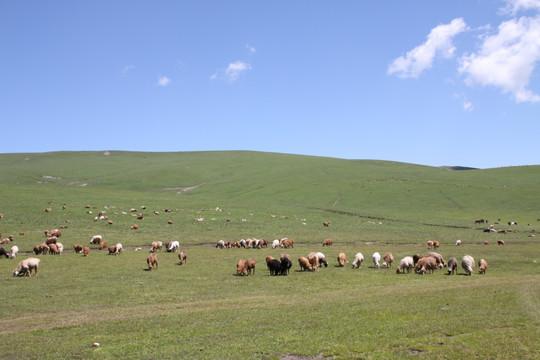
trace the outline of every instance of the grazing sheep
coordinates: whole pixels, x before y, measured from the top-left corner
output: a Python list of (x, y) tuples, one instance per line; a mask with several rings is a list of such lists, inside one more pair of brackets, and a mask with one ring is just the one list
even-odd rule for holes
[(1, 244), (8, 244), (10, 242), (9, 238), (5, 238), (1, 240), (0, 243)]
[(184, 251), (183, 251), (178, 254), (179, 261), (179, 265), (183, 265), (187, 260), (187, 253)]
[(150, 271), (154, 270), (154, 266), (156, 270), (158, 269), (158, 265), (157, 256), (154, 252), (147, 257), (147, 264)]
[(133, 230), (135, 230), (139, 229), (139, 228), (137, 224), (133, 224), (130, 228)]
[(311, 252), (307, 257), (309, 262), (311, 266), (311, 270), (316, 270), (319, 266), (318, 257), (316, 253), (315, 252)]
[(216, 245), (216, 248), (223, 249), (227, 248), (226, 247), (225, 242), (224, 240), (219, 240)]
[(116, 247), (114, 246), (109, 246), (108, 249), (108, 255), (116, 255), (118, 254), (116, 250)]
[(236, 268), (237, 270), (237, 275), (241, 275), (241, 276), (245, 275), (246, 267), (245, 265), (246, 261), (242, 259), (239, 259), (237, 262)]
[(58, 250), (58, 254), (63, 254), (64, 247), (62, 243), (58, 242), (56, 244)]
[(281, 262), (278, 260), (274, 258), (275, 259), (268, 259), (266, 262), (271, 276), (275, 275), (279, 275), (281, 272)]
[(87, 246), (85, 246), (83, 250), (83, 254), (86, 258), (88, 256), (90, 248)]
[(424, 264), (430, 257), (431, 256), (425, 256), (421, 258), (420, 258), (416, 264), (414, 269), (415, 271), (415, 273), (420, 273), (422, 268), (423, 268)]
[(274, 239), (272, 243), (272, 247), (274, 250), (277, 246), (278, 248), (280, 244), (280, 240), (276, 239), (275, 240)]
[(49, 243), (49, 254), (52, 255), (57, 255), (59, 254), (59, 250), (56, 244), (51, 243), (50, 245)]
[(45, 236), (48, 237), (61, 237), (61, 231), (57, 229), (53, 229), (51, 230), (45, 230)]
[(100, 246), (99, 250), (103, 250), (108, 248), (108, 246), (107, 241), (106, 243), (105, 241), (101, 243)]
[(333, 240), (331, 239), (327, 239), (323, 242), (322, 246), (329, 246), (333, 244)]
[(0, 247), (0, 257), (3, 256), (6, 258), (9, 258), (9, 255), (3, 247)]
[(240, 247), (245, 248), (247, 248), (247, 243), (245, 239), (242, 239), (239, 241)]
[(50, 249), (48, 245), (44, 243), (40, 245), (40, 253), (44, 255), (47, 255)]
[(448, 262), (448, 275), (457, 274), (457, 260), (455, 257), (451, 257)]
[(440, 268), (444, 267), (448, 266), (447, 265), (443, 257), (439, 253), (433, 252), (429, 252), (428, 255), (435, 258), (437, 262), (437, 264)]
[(168, 242), (166, 248), (167, 252), (177, 252), (179, 249), (179, 242), (177, 241), (170, 241), (172, 242)]
[(340, 267), (344, 267), (347, 261), (346, 258), (346, 254), (342, 252), (340, 253), (339, 253), (337, 257), (338, 265)]
[(358, 252), (355, 256), (354, 260), (352, 264), (352, 268), (357, 268), (357, 269), (361, 268), (361, 265), (364, 260), (364, 257), (362, 253)]
[(411, 269), (413, 268), (414, 264), (413, 258), (411, 256), (407, 256), (402, 259), (401, 260), (397, 268), (396, 269), (396, 273), (401, 273), (405, 271), (405, 269), (407, 269), (407, 273), (410, 273)]
[(428, 249), (432, 249), (434, 244), (434, 242), (430, 240), (430, 241), (427, 242)]
[(81, 245), (76, 244), (74, 245), (73, 246), (75, 253), (82, 253), (83, 251), (83, 246)]
[(391, 265), (394, 260), (394, 259), (393, 255), (389, 252), (385, 254), (383, 258), (383, 265), (382, 263), (383, 268), (391, 268)]
[(438, 241), (433, 241), (433, 246), (434, 250), (435, 248), (439, 248), (440, 245)]
[(19, 250), (18, 246), (15, 245), (11, 247), (11, 250), (9, 254), (9, 257), (13, 259), (16, 258), (17, 254), (18, 254)]
[(479, 269), (479, 274), (485, 274), (486, 270), (487, 270), (488, 264), (486, 260), (484, 259), (480, 259), (478, 263)]
[(246, 260), (245, 264), (247, 275), (251, 275), (251, 274), (253, 270), (253, 274), (255, 274), (255, 270), (256, 260), (252, 258), (248, 258), (250, 259)]
[(505, 245), (505, 244), (504, 240), (498, 240), (497, 243), (499, 245)]
[(422, 267), (419, 272), (422, 274), (425, 274), (429, 270), (432, 275), (434, 271), (438, 267), (436, 258), (429, 256), (424, 262)]
[(469, 255), (464, 255), (466, 256), (463, 256), (461, 264), (462, 264), (462, 268), (465, 270), (468, 275), (472, 275), (475, 264), (474, 258), (473, 257)]
[(309, 260), (305, 257), (301, 257), (298, 259), (299, 265), (302, 271), (308, 270), (312, 270), (311, 264), (310, 264)]
[(419, 254), (415, 254), (412, 256), (413, 260), (415, 266), (419, 260), (419, 258), (420, 260), (423, 256)]
[(91, 246), (92, 245), (96, 245), (101, 243), (103, 239), (101, 235), (94, 235), (90, 241)]
[(31, 277), (31, 273), (33, 269), (36, 277), (38, 274), (38, 268), (40, 261), (40, 259), (34, 258), (26, 258), (28, 259), (21, 260), (18, 265), (17, 267), (13, 272), (13, 277), (21, 276), (25, 276)]
[(317, 255), (319, 264), (324, 264), (325, 267), (329, 266), (325, 256), (322, 252), (317, 252), (316, 255)]
[(40, 245), (35, 245), (33, 249), (33, 250), (36, 256), (37, 255), (41, 254), (42, 251)]
[(458, 239), (458, 241), (457, 239), (455, 245), (458, 246), (460, 246), (462, 243), (462, 241)]
[(281, 260), (281, 264), (280, 269), (281, 275), (286, 276), (289, 274), (289, 271), (292, 266), (292, 261), (287, 257), (283, 257), (282, 255)]
[(374, 267), (378, 269), (379, 267), (380, 269), (380, 264), (379, 264), (381, 257), (379, 253), (377, 252), (375, 252), (372, 256), (372, 260), (374, 264)]
[(487, 241), (486, 239), (483, 243), (483, 245), (488, 245), (489, 243), (488, 239)]
[(121, 243), (117, 243), (115, 246), (115, 250), (117, 255), (118, 254), (122, 252), (123, 251), (123, 247)]
[(49, 245), (52, 244), (56, 244), (58, 240), (58, 238), (54, 236), (50, 237), (48, 237), (45, 243), (45, 244)]
[(162, 242), (160, 241), (153, 241), (151, 245), (151, 249), (150, 252), (154, 253), (158, 250), (161, 250), (163, 246)]

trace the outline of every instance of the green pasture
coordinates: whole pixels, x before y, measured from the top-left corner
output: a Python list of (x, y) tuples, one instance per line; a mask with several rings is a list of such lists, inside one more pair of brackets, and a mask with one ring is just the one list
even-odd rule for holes
[[(1, 359), (55, 359), (62, 358), (101, 359), (360, 359), (431, 358), (532, 359), (540, 357), (540, 234), (540, 166), (461, 171), (382, 161), (359, 161), (251, 152), (135, 153), (111, 151), (107, 156), (102, 152), (78, 152), (0, 155), (0, 234), (16, 238), (6, 249), (16, 244), (21, 252), (17, 259), (0, 259), (0, 284), (3, 294), (0, 315)], [(465, 276), (461, 267), (457, 276), (447, 276), (445, 268), (429, 275), (395, 274), (395, 268), (403, 256), (428, 253), (427, 240), (438, 240), (442, 256), (485, 258), (490, 263), (486, 275)], [(45, 241), (44, 230), (62, 227), (63, 256), (42, 256), (38, 277), (12, 278), (12, 271), (20, 260), (32, 256), (32, 247)], [(296, 239), (294, 249), (215, 249), (218, 239), (235, 241), (252, 237), (271, 240), (284, 237)], [(189, 259), (180, 267), (176, 253), (158, 252), (159, 270), (147, 271), (146, 260), (151, 242), (178, 240)], [(88, 257), (73, 253), (73, 244), (88, 245), (92, 236), (100, 233), (110, 246), (121, 242), (126, 250), (119, 256), (111, 256), (93, 246)], [(267, 255), (277, 256), (286, 251), (294, 261), (289, 276), (270, 276), (264, 260)], [(313, 251), (324, 251), (330, 265), (315, 272), (300, 272), (297, 259)], [(258, 261), (254, 276), (235, 276), (235, 261), (251, 257)], [(391, 269), (373, 269), (371, 254), (392, 252), (396, 260)], [(362, 252), (366, 259), (360, 270), (350, 268), (356, 252)], [(339, 252), (346, 252), (349, 262), (344, 268), (336, 267)], [(498, 230), (513, 230), (506, 233), (484, 233), (490, 223)], [(333, 247), (320, 246), (325, 238), (335, 239)], [(93, 221), (100, 211), (108, 220)], [(480, 218), (489, 219), (489, 224), (474, 224)], [(508, 226), (507, 221), (518, 221), (518, 226)], [(505, 240), (505, 246), (496, 246), (497, 240)], [(464, 245), (453, 245), (458, 238)]]

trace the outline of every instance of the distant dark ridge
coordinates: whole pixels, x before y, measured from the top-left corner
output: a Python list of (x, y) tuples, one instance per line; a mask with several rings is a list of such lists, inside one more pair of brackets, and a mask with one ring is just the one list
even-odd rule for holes
[(457, 171), (466, 170), (478, 170), (478, 168), (467, 167), (461, 166), (443, 166), (440, 168), (444, 169)]

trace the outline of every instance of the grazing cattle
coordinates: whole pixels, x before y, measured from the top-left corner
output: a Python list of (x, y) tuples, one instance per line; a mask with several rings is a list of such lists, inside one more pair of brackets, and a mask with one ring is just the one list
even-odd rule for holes
[(361, 268), (361, 265), (364, 260), (364, 256), (363, 255), (361, 252), (358, 252), (355, 256), (354, 260), (352, 264), (352, 268), (356, 268), (357, 269)]
[(151, 243), (151, 248), (150, 252), (155, 252), (162, 249), (163, 245), (161, 241), (155, 241)]
[(319, 267), (318, 258), (318, 257), (315, 252), (310, 252), (312, 253), (308, 254), (308, 260), (311, 266), (311, 270), (315, 270)]
[(372, 260), (374, 264), (374, 267), (378, 269), (379, 267), (380, 269), (380, 264), (379, 264), (381, 257), (379, 253), (377, 252), (375, 252), (372, 256)]
[(237, 270), (237, 275), (244, 276), (242, 275), (246, 275), (245, 270), (246, 272), (246, 267), (245, 265), (246, 261), (242, 259), (239, 259), (237, 262), (236, 268)]
[(322, 252), (317, 252), (316, 255), (317, 255), (319, 264), (324, 264), (325, 267), (329, 266), (325, 256)]
[(311, 264), (310, 264), (309, 260), (305, 257), (301, 257), (298, 259), (299, 265), (302, 271), (308, 270), (312, 270)]
[(505, 244), (504, 240), (498, 240), (497, 243), (499, 245), (505, 245)]
[(478, 263), (479, 269), (479, 274), (485, 274), (486, 270), (487, 270), (488, 264), (486, 260), (484, 259), (480, 259)]
[(88, 256), (90, 248), (87, 246), (85, 246), (83, 250), (83, 254), (86, 258)]
[(289, 271), (292, 266), (292, 262), (289, 257), (284, 257), (282, 256), (281, 260), (281, 264), (280, 269), (281, 275), (286, 276), (289, 274)]
[(38, 274), (38, 268), (40, 261), (40, 259), (34, 258), (28, 258), (19, 262), (19, 263), (17, 267), (13, 272), (13, 277), (20, 276), (26, 276), (31, 277), (31, 273), (33, 269), (34, 271), (34, 275), (37, 276)]
[(177, 241), (171, 241), (167, 243), (166, 247), (166, 251), (169, 252), (177, 252), (179, 249), (179, 242)]
[(337, 258), (338, 266), (340, 267), (344, 267), (347, 261), (346, 254), (342, 252), (338, 254)]
[(154, 266), (156, 270), (158, 269), (158, 265), (157, 256), (154, 252), (147, 257), (147, 264), (150, 271), (154, 270)]
[(251, 273), (255, 274), (255, 270), (256, 260), (252, 258), (248, 258), (250, 259), (246, 260), (245, 264), (247, 275), (251, 275)]
[(103, 250), (108, 248), (108, 246), (107, 241), (106, 243), (105, 241), (101, 243), (100, 246), (99, 250)]
[(101, 243), (103, 239), (101, 235), (94, 235), (90, 241), (90, 244), (93, 245), (99, 244)]
[(82, 253), (83, 251), (83, 246), (81, 245), (76, 244), (74, 245), (73, 246), (75, 253)]
[(457, 274), (457, 260), (455, 257), (451, 257), (448, 262), (448, 275)]
[(400, 274), (401, 273), (405, 271), (405, 269), (407, 269), (407, 273), (410, 273), (411, 269), (413, 268), (414, 264), (413, 258), (409, 256), (407, 256), (402, 259), (401, 260), (397, 268), (396, 269), (396, 273)]
[(322, 246), (329, 246), (333, 244), (333, 239), (327, 239), (323, 242)]
[(183, 251), (178, 254), (179, 261), (179, 265), (183, 265), (187, 260), (187, 253)]
[(394, 260), (393, 254), (389, 252), (385, 254), (383, 258), (383, 265), (382, 263), (383, 268), (391, 268), (391, 265)]
[(468, 255), (464, 255), (462, 259), (462, 267), (466, 272), (468, 275), (472, 275), (473, 273), (473, 269), (475, 265), (475, 262), (473, 257)]
[(5, 249), (2, 247), (0, 247), (0, 257), (4, 256), (5, 258), (9, 258), (9, 256)]

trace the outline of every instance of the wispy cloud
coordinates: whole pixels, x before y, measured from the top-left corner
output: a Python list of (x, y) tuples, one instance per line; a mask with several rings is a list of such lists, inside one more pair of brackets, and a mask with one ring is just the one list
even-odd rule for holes
[(248, 50), (249, 54), (255, 54), (256, 52), (256, 51), (255, 47), (254, 47), (250, 45), (246, 45), (246, 47)]
[(122, 76), (127, 77), (129, 73), (135, 69), (135, 66), (133, 65), (126, 65), (121, 71)]
[(501, 13), (516, 15), (518, 11), (527, 10), (533, 10), (540, 11), (540, 0), (505, 0), (506, 6), (501, 9)]
[(497, 34), (485, 37), (478, 52), (461, 57), (459, 71), (466, 76), (466, 82), (470, 85), (478, 84), (494, 86), (501, 89), (505, 93), (511, 93), (517, 102), (540, 102), (540, 96), (527, 89), (532, 73), (540, 59), (540, 16), (535, 17), (523, 17), (506, 21), (499, 25)]
[(157, 85), (165, 87), (169, 85), (172, 81), (171, 79), (166, 76), (161, 76), (163, 77), (159, 77), (158, 80)]
[(209, 78), (214, 79), (221, 79), (233, 82), (238, 80), (241, 75), (252, 68), (251, 64), (241, 61), (237, 61), (233, 63), (230, 63), (226, 69), (214, 74)]
[(455, 18), (451, 23), (439, 25), (431, 30), (425, 42), (409, 51), (403, 56), (397, 58), (388, 66), (387, 74), (395, 74), (400, 77), (407, 78), (416, 78), (425, 70), (431, 68), (434, 59), (438, 54), (448, 59), (454, 55), (455, 47), (452, 41), (456, 35), (466, 30), (467, 26), (465, 22), (462, 18)]

